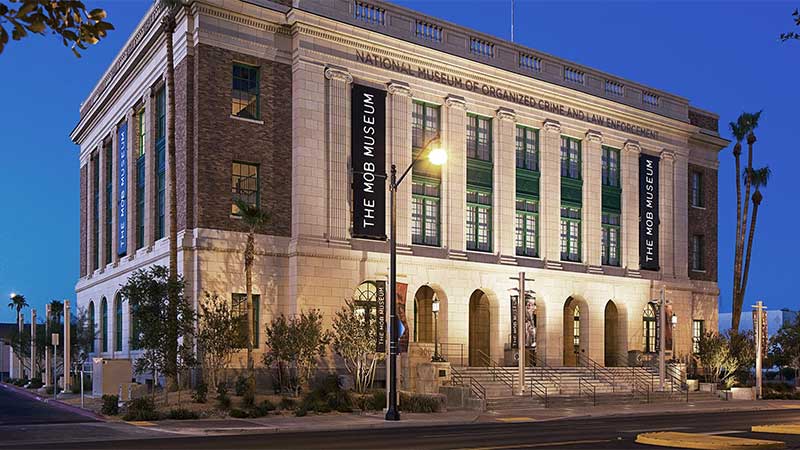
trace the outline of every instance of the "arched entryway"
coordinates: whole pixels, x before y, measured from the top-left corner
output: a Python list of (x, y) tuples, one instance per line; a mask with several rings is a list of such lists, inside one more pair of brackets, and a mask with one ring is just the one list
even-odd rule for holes
[(604, 316), (604, 366), (618, 366), (623, 365), (621, 350), (618, 345), (620, 330), (619, 313), (616, 304), (612, 301), (608, 301), (605, 307)]
[(490, 344), (491, 342), (491, 311), (489, 297), (481, 290), (475, 290), (470, 298), (469, 305), (469, 366), (484, 366), (487, 364), (486, 357), (491, 358)]
[(565, 301), (563, 317), (564, 318), (563, 329), (563, 366), (577, 366), (579, 362), (577, 354), (588, 349), (588, 334), (589, 312), (587, 303), (575, 297), (570, 297)]
[(416, 293), (414, 299), (414, 341), (422, 343), (434, 343), (434, 332), (433, 301), (435, 294), (434, 290), (429, 286), (426, 285), (419, 288)]

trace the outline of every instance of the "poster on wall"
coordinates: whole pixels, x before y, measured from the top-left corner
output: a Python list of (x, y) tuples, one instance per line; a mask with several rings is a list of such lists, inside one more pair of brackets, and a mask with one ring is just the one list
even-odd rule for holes
[(406, 308), (407, 289), (408, 285), (405, 283), (397, 283), (397, 301), (396, 306), (398, 326), (398, 354), (408, 352), (409, 344), (409, 330), (405, 312)]
[[(536, 349), (536, 306), (534, 297), (526, 298), (524, 314), (525, 318), (524, 332), (525, 348), (532, 349)], [(517, 307), (519, 299), (517, 295), (512, 295), (511, 300), (511, 348), (519, 348), (518, 335), (518, 314)]]
[(639, 176), (639, 200), (640, 204), (639, 225), (639, 236), (640, 268), (645, 270), (659, 271), (659, 157), (642, 153), (640, 157)]
[(128, 152), (128, 125), (127, 122), (118, 127), (118, 148), (119, 152), (118, 159), (119, 165), (118, 184), (118, 256), (124, 256), (127, 252), (128, 233), (127, 226), (128, 202), (127, 204), (128, 162), (127, 158)]
[(385, 222), (386, 203), (386, 91), (353, 83), (352, 87), (351, 148), (353, 204), (353, 218), (352, 237), (381, 240), (386, 240)]
[(386, 281), (375, 281), (376, 289), (376, 353), (386, 353), (386, 347)]

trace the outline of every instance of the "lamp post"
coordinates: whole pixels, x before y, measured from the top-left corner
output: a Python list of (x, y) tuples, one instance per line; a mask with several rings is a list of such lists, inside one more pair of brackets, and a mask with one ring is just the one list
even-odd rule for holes
[(396, 293), (396, 199), (397, 189), (416, 163), (422, 159), (425, 154), (432, 165), (442, 166), (447, 161), (447, 154), (442, 148), (433, 146), (434, 142), (438, 141), (438, 136), (427, 142), (423, 148), (398, 179), (396, 164), (391, 164), (390, 193), (390, 301), (389, 317), (390, 337), (388, 404), (385, 420), (390, 421), (399, 421), (400, 417), (397, 402), (397, 376), (398, 330), (396, 304), (397, 300)]
[(440, 305), (438, 297), (434, 292), (432, 303), (432, 310), (434, 317), (434, 323), (435, 343), (434, 354), (432, 360), (434, 362), (439, 362), (444, 361), (439, 352), (439, 344), (438, 321), (438, 314), (440, 309)]

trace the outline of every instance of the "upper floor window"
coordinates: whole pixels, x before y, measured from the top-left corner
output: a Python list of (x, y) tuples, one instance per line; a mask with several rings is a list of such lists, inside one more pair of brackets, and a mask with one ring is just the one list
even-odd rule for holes
[(522, 126), (516, 126), (516, 167), (534, 171), (539, 171), (538, 162), (538, 130)]
[(534, 257), (538, 256), (538, 202), (535, 200), (517, 197), (516, 202), (516, 218), (515, 239), (516, 255), (523, 256)]
[(604, 265), (615, 266), (619, 266), (620, 262), (619, 258), (620, 252), (620, 215), (614, 213), (602, 212), (601, 239), (602, 248), (601, 253), (601, 263)]
[(469, 113), (467, 120), (467, 157), (487, 161), (491, 161), (492, 140), (491, 129), (491, 119)]
[(491, 193), (483, 191), (468, 189), (467, 193), (466, 242), (467, 250), (488, 251), (492, 250), (491, 234), (492, 222)]
[(620, 165), (620, 154), (619, 150), (607, 147), (602, 147), (602, 185), (605, 186), (620, 187), (620, 173), (619, 169)]
[(643, 326), (643, 352), (648, 353), (652, 353), (656, 352), (656, 311), (652, 304), (648, 303), (644, 308), (642, 320)]
[(692, 335), (692, 352), (697, 355), (700, 351), (700, 342), (705, 332), (704, 320), (693, 320)]
[(145, 142), (146, 134), (145, 113), (145, 109), (143, 108), (136, 113), (136, 120), (137, 128), (136, 141), (137, 157), (142, 157), (145, 153)]
[(259, 206), (259, 171), (258, 165), (238, 162), (232, 163), (232, 200), (231, 213), (238, 216), (240, 212), (236, 204), (236, 200), (241, 200), (253, 206)]
[(436, 180), (414, 178), (412, 188), (413, 199), (412, 208), (412, 243), (426, 245), (439, 246), (439, 229), (440, 197), (439, 182)]
[(691, 185), (690, 189), (691, 197), (691, 206), (696, 207), (704, 207), (703, 196), (703, 184), (702, 173), (698, 171), (691, 171)]
[(575, 179), (581, 179), (581, 141), (567, 136), (561, 136), (561, 176), (563, 177)]
[[(234, 293), (232, 296), (232, 311), (234, 316), (238, 318), (240, 334), (242, 338), (242, 343), (247, 346), (248, 327), (247, 320), (247, 295), (243, 293)], [(259, 328), (260, 294), (251, 294), (252, 301), (253, 335), (253, 348), (259, 348)]]
[(581, 262), (581, 208), (561, 206), (561, 221), (560, 226), (561, 238), (560, 247), (562, 260), (566, 261)]
[(421, 149), (439, 136), (440, 132), (440, 107), (438, 106), (418, 101), (414, 101), (412, 115), (412, 147), (415, 149)]
[(260, 116), (260, 110), (259, 99), (260, 95), (259, 82), (259, 68), (236, 63), (233, 64), (232, 93), (232, 115), (246, 119), (259, 120)]
[(692, 240), (692, 256), (691, 260), (692, 266), (692, 270), (699, 271), (705, 271), (704, 258), (704, 235), (693, 235)]

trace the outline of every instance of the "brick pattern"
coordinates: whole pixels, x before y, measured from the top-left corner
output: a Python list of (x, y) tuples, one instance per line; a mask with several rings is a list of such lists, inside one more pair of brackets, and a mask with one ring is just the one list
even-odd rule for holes
[(688, 110), (690, 124), (694, 125), (707, 130), (718, 132), (718, 119), (714, 117), (702, 114), (700, 112), (690, 109)]
[(88, 163), (80, 167), (80, 188), (80, 241), (79, 272), (82, 277), (88, 275), (87, 266), (87, 219), (88, 195), (87, 191)]
[[(687, 189), (689, 202), (688, 215), (688, 248), (689, 278), (694, 280), (717, 281), (718, 275), (718, 178), (718, 170), (689, 163), (689, 180), (691, 180), (691, 173), (696, 172), (702, 173), (704, 209), (691, 206), (691, 189)], [(704, 262), (705, 272), (692, 271), (691, 263), (693, 259), (692, 240), (693, 235), (704, 235), (705, 249)]]
[[(195, 97), (198, 101), (193, 106), (197, 114), (196, 141), (197, 192), (196, 227), (235, 231), (247, 231), (246, 226), (239, 220), (231, 217), (231, 167), (233, 160), (259, 164), (261, 208), (270, 214), (271, 220), (262, 232), (273, 235), (290, 236), (291, 229), (292, 121), (292, 79), (291, 66), (202, 44), (197, 47)], [(231, 118), (232, 65), (236, 61), (260, 67), (260, 109), (262, 124)]]
[(195, 120), (193, 88), (195, 84), (194, 67), (194, 58), (188, 54), (175, 68), (175, 85), (176, 119), (175, 123), (176, 169), (176, 193), (178, 201), (178, 209), (177, 213), (178, 231), (194, 227), (193, 201), (194, 181), (193, 162), (194, 158), (193, 127)]

